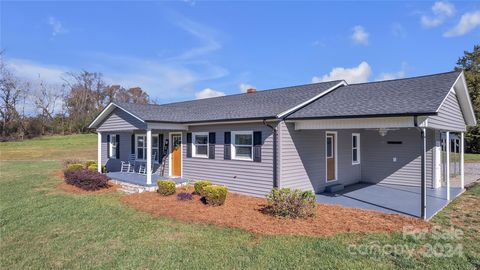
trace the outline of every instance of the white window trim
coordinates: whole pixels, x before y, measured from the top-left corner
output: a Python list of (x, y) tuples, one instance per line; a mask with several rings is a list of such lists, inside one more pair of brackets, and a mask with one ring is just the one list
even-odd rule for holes
[[(253, 131), (232, 131), (231, 134), (231, 159), (233, 160), (252, 161), (253, 161), (253, 143), (254, 138), (253, 135)], [(235, 135), (251, 135), (252, 139), (252, 142), (250, 146), (251, 148), (251, 156), (250, 158), (238, 157), (236, 155), (236, 151), (235, 146), (236, 148), (235, 139)], [(249, 146), (247, 145), (238, 145), (241, 146)]]
[(116, 138), (117, 134), (110, 134), (109, 151), (110, 156), (107, 158), (112, 159), (117, 159), (116, 156), (116, 151), (117, 150), (113, 151), (113, 147), (112, 138), (115, 138), (115, 150), (117, 146), (118, 148), (118, 141), (117, 143)]
[[(204, 158), (208, 159), (209, 155), (209, 133), (207, 132), (193, 132), (192, 135), (192, 157), (200, 158)], [(196, 146), (196, 141), (195, 137), (197, 136), (207, 136), (207, 144), (206, 142), (207, 151), (206, 155), (198, 155), (196, 152), (197, 144)]]
[[(360, 164), (361, 160), (360, 149), (361, 145), (360, 144), (360, 133), (352, 133), (352, 165), (356, 165)], [(354, 161), (353, 158), (353, 150), (356, 149), (357, 149), (357, 161)], [(357, 145), (356, 147), (353, 147), (353, 139), (355, 136)]]
[[(141, 162), (146, 162), (146, 159), (139, 159), (138, 156), (138, 137), (144, 137), (144, 152), (146, 157), (147, 145), (146, 147), (147, 141), (147, 136), (146, 134), (138, 133), (140, 134), (135, 134), (135, 160)], [(160, 155), (160, 147), (161, 143), (162, 142), (158, 141), (157, 148), (158, 155)], [(152, 151), (153, 149), (153, 137), (157, 136), (157, 141), (158, 139), (158, 134), (152, 134)], [(158, 160), (153, 160), (152, 162), (156, 164), (159, 164), (160, 161)], [(156, 158), (159, 159), (159, 157)], [(153, 150), (152, 153), (153, 155)]]

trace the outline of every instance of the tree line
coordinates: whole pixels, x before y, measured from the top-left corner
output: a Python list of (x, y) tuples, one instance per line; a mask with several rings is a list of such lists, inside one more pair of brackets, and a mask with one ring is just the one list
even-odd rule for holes
[[(110, 85), (105, 82), (101, 73), (95, 72), (83, 71), (76, 73), (68, 73), (62, 78), (63, 84), (59, 85), (52, 85), (40, 79), (34, 82), (18, 77), (9, 69), (4, 60), (4, 53), (0, 51), (0, 121), (1, 141), (10, 140), (17, 140), (50, 134), (68, 134), (89, 132), (87, 126), (102, 109), (111, 102), (128, 102), (145, 104), (154, 103), (146, 92), (139, 87), (127, 89), (119, 85)], [(465, 51), (455, 65), (454, 69), (464, 71), (471, 99), (478, 123), (480, 119), (480, 44), (474, 46), (473, 51)], [(474, 127), (469, 127), (465, 136), (465, 151), (472, 153), (480, 153), (480, 124)]]
[(44, 135), (84, 133), (89, 132), (88, 125), (110, 102), (125, 102), (147, 104), (153, 102), (147, 93), (139, 87), (125, 88), (119, 85), (110, 85), (106, 83), (101, 73), (95, 72), (83, 71), (76, 73), (67, 73), (60, 79), (64, 82), (60, 84), (52, 84), (45, 81), (40, 77), (36, 80), (29, 80), (21, 78), (14, 74), (5, 61), (3, 52), (0, 52), (0, 125), (1, 141), (26, 139)]

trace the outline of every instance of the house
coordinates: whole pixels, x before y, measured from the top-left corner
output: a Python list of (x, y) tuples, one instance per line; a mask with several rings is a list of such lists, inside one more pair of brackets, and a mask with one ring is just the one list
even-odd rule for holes
[[(429, 212), (426, 206), (429, 199), (444, 193), (446, 202), (463, 191), (463, 144), (466, 127), (477, 125), (463, 72), (456, 71), (425, 76), (350, 85), (344, 81), (332, 81), (261, 91), (249, 90), (248, 93), (159, 105), (150, 105), (111, 103), (89, 125), (98, 132), (98, 160), (115, 176), (128, 182), (128, 173), (119, 173), (121, 161), (126, 161), (133, 153), (137, 162), (145, 164), (146, 172), (141, 181), (148, 186), (161, 179), (161, 162), (165, 156), (164, 177), (189, 180), (207, 179), (216, 184), (225, 185), (232, 191), (257, 196), (264, 196), (274, 187), (300, 188), (320, 194), (325, 191), (342, 193), (341, 189), (363, 184), (352, 191), (370, 190), (362, 196), (384, 195), (387, 203), (393, 195), (402, 206), (407, 199), (398, 194), (370, 189), (384, 187), (416, 194), (415, 208), (424, 219), (445, 205), (444, 201)], [(450, 187), (453, 166), (460, 180), (456, 187)], [(450, 162), (454, 154), (460, 162)]]

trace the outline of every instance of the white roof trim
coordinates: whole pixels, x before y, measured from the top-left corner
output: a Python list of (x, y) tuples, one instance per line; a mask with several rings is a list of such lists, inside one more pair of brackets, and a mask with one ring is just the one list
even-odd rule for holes
[(124, 111), (140, 121), (144, 123), (145, 123), (145, 121), (127, 110), (116, 104), (112, 102), (96, 117), (88, 127), (89, 128), (96, 128), (97, 125), (102, 121), (116, 108), (118, 108)]
[[(475, 115), (472, 104), (470, 98), (467, 85), (465, 78), (464, 72), (462, 71), (455, 81), (450, 90), (449, 93), (450, 94), (453, 90), (455, 93), (466, 124), (469, 126), (474, 126), (477, 124)], [(436, 111), (438, 113), (449, 96), (450, 95), (446, 95), (441, 104)]]
[(281, 118), (315, 101), (316, 100), (341, 86), (345, 86), (348, 84), (344, 81), (341, 81), (341, 82), (326, 90), (310, 99), (295, 106), (277, 115), (277, 118)]
[(454, 87), (462, 111), (465, 119), (466, 124), (470, 126), (476, 126), (477, 124), (476, 117), (473, 108), (469, 93), (468, 88), (465, 77), (463, 70), (459, 77), (461, 78), (461, 83), (459, 83), (460, 89), (456, 87)]

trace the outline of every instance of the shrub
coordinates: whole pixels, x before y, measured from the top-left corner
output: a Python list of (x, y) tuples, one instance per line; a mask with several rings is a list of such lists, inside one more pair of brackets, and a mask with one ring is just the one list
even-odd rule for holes
[(206, 180), (199, 180), (194, 183), (194, 189), (196, 194), (204, 196), (203, 195), (203, 191), (206, 186), (209, 186), (213, 184), (210, 181)]
[(219, 206), (224, 204), (228, 191), (227, 187), (223, 186), (212, 185), (208, 185), (203, 188), (203, 195), (207, 204), (215, 206)]
[(67, 170), (70, 171), (72, 171), (84, 169), (83, 165), (81, 164), (75, 163), (71, 163), (73, 164), (68, 164), (67, 166)]
[(316, 204), (316, 199), (314, 193), (310, 191), (303, 191), (296, 189), (282, 188), (284, 189), (272, 189), (271, 193), (267, 195), (268, 204), (265, 210), (269, 213), (273, 215), (294, 218), (302, 218), (312, 216), (315, 214)]
[(107, 172), (106, 165), (102, 165), (102, 173), (106, 173)]
[(183, 192), (179, 192), (181, 193), (177, 194), (177, 199), (180, 200), (192, 200), (192, 195), (191, 193)]
[(110, 187), (109, 186), (108, 181), (110, 178), (103, 174), (85, 169), (77, 169), (75, 170), (65, 170), (64, 172), (65, 182), (67, 183), (88, 191), (92, 191)]
[(162, 195), (166, 196), (175, 194), (176, 190), (176, 185), (174, 181), (165, 180), (163, 181), (158, 181), (157, 184), (158, 188), (157, 192)]
[(86, 168), (88, 168), (88, 170), (97, 172), (98, 170), (98, 168), (97, 164), (92, 164)]
[(63, 161), (63, 165), (64, 169), (68, 169), (68, 166), (71, 164), (82, 164), (82, 161), (81, 161), (77, 159), (68, 159)]
[(96, 161), (92, 160), (89, 160), (85, 162), (85, 168), (88, 168), (92, 165), (97, 165)]

